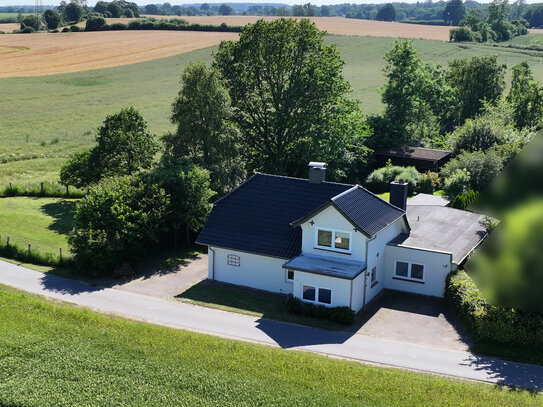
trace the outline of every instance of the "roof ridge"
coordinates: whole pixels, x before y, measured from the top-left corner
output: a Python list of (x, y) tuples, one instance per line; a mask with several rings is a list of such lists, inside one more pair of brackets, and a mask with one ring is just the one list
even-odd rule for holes
[[(261, 173), (255, 173), (263, 176), (288, 179), (295, 180), (304, 181), (309, 182), (309, 179), (307, 178), (294, 177), (282, 175), (273, 174)], [(333, 185), (349, 186), (351, 187), (356, 186), (353, 184), (349, 184), (336, 182), (328, 181), (323, 181), (322, 183)]]
[(355, 185), (350, 188), (331, 198), (329, 199), (333, 202), (337, 199), (346, 194), (356, 189), (358, 185)]

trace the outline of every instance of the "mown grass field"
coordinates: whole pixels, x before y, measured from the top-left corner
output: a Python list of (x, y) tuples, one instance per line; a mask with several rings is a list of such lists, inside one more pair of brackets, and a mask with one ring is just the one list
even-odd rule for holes
[[(40, 77), (12, 78), (0, 78), (0, 185), (10, 182), (23, 184), (57, 180), (59, 167), (73, 151), (92, 145), (97, 128), (106, 116), (128, 105), (136, 107), (148, 121), (152, 131), (159, 135), (172, 129), (169, 119), (172, 103), (179, 89), (179, 79), (183, 69), (190, 61), (197, 60), (210, 61), (216, 48), (212, 47), (157, 60), (111, 68)], [(326, 41), (336, 43), (346, 62), (344, 71), (353, 88), (352, 96), (362, 101), (362, 109), (366, 112), (379, 112), (382, 108), (378, 91), (385, 81), (381, 71), (383, 64), (382, 57), (394, 39), (356, 36), (329, 36)], [(465, 58), (485, 54), (500, 54), (500, 60), (509, 67), (524, 60), (530, 62), (537, 79), (543, 80), (543, 53), (515, 49), (474, 44), (453, 44), (441, 41), (415, 40), (416, 47), (424, 60), (444, 64), (455, 58)]]
[(46, 198), (14, 197), (0, 198), (0, 238), (5, 242), (6, 236), (10, 236), (10, 241), (24, 247), (29, 243), (36, 249), (45, 253), (59, 254), (60, 247), (66, 255), (69, 251), (66, 239), (67, 234), (72, 228), (72, 217), (76, 200), (70, 199)]
[(156, 406), (381, 406), (393, 407), (426, 406), (471, 406), (540, 406), (543, 401), (542, 395), (520, 390), (514, 391), (484, 384), (451, 379), (400, 370), (368, 366), (306, 353), (285, 350), (219, 338), (105, 316), (64, 303), (53, 302), (0, 285), (0, 406), (133, 406), (137, 405)]

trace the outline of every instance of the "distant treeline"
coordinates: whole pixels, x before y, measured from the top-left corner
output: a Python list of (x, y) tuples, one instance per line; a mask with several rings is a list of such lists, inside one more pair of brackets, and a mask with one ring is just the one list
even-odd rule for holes
[(186, 20), (175, 18), (167, 20), (167, 19), (158, 20), (151, 18), (130, 21), (128, 24), (116, 23), (108, 25), (103, 17), (99, 16), (92, 16), (87, 21), (85, 31), (90, 31), (143, 30), (162, 30), (185, 31), (201, 31), (224, 32), (241, 32), (244, 28), (240, 26), (229, 26), (224, 23), (219, 25), (201, 24), (189, 24)]

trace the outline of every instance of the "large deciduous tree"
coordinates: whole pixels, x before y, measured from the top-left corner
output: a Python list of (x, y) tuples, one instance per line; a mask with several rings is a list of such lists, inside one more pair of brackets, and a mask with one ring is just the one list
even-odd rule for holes
[(99, 130), (96, 138), (97, 144), (96, 148), (102, 173), (104, 175), (128, 175), (133, 173), (142, 168), (150, 168), (155, 154), (158, 150), (158, 146), (154, 136), (147, 129), (147, 123), (138, 111), (132, 107), (128, 107), (113, 115), (107, 116), (102, 126)]
[(376, 16), (376, 20), (383, 21), (395, 21), (396, 19), (396, 10), (393, 4), (389, 3), (388, 3), (379, 9)]
[(447, 3), (443, 12), (443, 19), (447, 24), (458, 25), (459, 23), (464, 17), (466, 13), (466, 10), (462, 0), (449, 0)]
[(65, 20), (71, 23), (76, 23), (80, 21), (81, 21), (84, 11), (83, 7), (76, 2), (72, 1), (65, 6), (63, 12), (64, 10), (64, 16)]
[[(271, 22), (261, 20), (245, 27), (238, 41), (222, 42), (213, 65), (218, 68), (225, 80), (232, 101), (234, 122), (238, 125), (246, 148), (249, 171), (258, 170), (275, 173), (302, 176), (306, 175), (308, 159), (320, 159), (332, 163), (340, 157), (349, 158), (351, 163), (365, 155), (360, 137), (367, 133), (355, 102), (346, 100), (345, 94), (350, 91), (350, 86), (342, 74), (343, 61), (334, 45), (324, 45), (323, 40), (324, 32), (319, 31), (313, 23), (308, 20), (279, 19)], [(340, 140), (339, 150), (328, 148)], [(331, 152), (334, 156), (326, 156)]]
[(448, 74), (448, 81), (450, 85), (454, 90), (456, 102), (456, 119), (459, 123), (463, 123), (465, 119), (473, 117), (481, 112), (484, 106), (484, 102), (495, 104), (500, 97), (505, 86), (504, 75), (505, 77), (506, 66), (497, 62), (497, 55), (490, 56), (474, 57), (470, 60), (455, 60), (450, 63), (450, 68)]
[(49, 9), (44, 12), (43, 16), (46, 23), (48, 29), (57, 29), (61, 21), (61, 17), (59, 13), (54, 10)]
[(515, 124), (517, 128), (521, 129), (527, 127), (536, 127), (543, 124), (543, 86), (534, 80), (532, 70), (526, 61), (512, 67), (512, 78), (510, 91), (506, 99), (512, 107)]
[(230, 98), (217, 70), (213, 68), (208, 68), (203, 62), (190, 64), (184, 71), (181, 80), (181, 88), (173, 105), (171, 121), (176, 125), (176, 133), (168, 133), (163, 138), (165, 145), (166, 155), (177, 158), (188, 156), (192, 161), (210, 172), (212, 189), (222, 195), (230, 191), (242, 181), (245, 175), (240, 153), (239, 138), (239, 133), (237, 129), (230, 121), (232, 114)]

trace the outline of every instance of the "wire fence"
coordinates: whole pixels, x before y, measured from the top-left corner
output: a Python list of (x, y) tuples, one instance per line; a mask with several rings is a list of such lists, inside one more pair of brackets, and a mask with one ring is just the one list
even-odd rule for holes
[(0, 255), (7, 258), (40, 265), (50, 266), (69, 265), (72, 261), (72, 254), (65, 248), (52, 246), (41, 244), (34, 244), (23, 238), (12, 236), (8, 234), (0, 235)]

